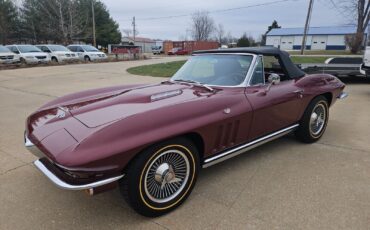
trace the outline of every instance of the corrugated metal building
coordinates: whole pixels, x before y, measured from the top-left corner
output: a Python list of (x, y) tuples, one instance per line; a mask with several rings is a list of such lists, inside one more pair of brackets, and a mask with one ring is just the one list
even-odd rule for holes
[(133, 37), (122, 37), (122, 44), (125, 45), (133, 45), (140, 46), (143, 53), (152, 53), (152, 46), (154, 46), (156, 45), (156, 41), (148, 38), (139, 37), (135, 37), (135, 43)]
[[(306, 45), (306, 50), (344, 50), (348, 49), (345, 43), (345, 37), (348, 35), (352, 35), (356, 33), (356, 26), (333, 26), (331, 27), (310, 27), (307, 34)], [(273, 29), (267, 34), (266, 39), (266, 45), (270, 46), (274, 46), (284, 50), (301, 50), (304, 28), (279, 28), (277, 29)], [(367, 34), (365, 34), (364, 45), (366, 41)]]

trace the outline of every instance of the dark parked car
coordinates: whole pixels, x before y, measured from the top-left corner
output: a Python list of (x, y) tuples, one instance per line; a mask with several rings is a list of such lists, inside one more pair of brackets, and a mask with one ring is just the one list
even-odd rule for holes
[(328, 58), (323, 64), (319, 63), (312, 63), (302, 64), (300, 65), (303, 71), (310, 74), (320, 73), (324, 73), (333, 75), (338, 77), (357, 76), (363, 76), (363, 75), (360, 70), (360, 68), (363, 62), (363, 58), (351, 57), (335, 57), (333, 58)]
[(59, 187), (71, 190), (85, 190), (91, 195), (111, 189), (119, 185), (123, 196), (136, 211), (147, 216), (157, 216), (169, 212), (184, 202), (194, 187), (200, 168), (208, 167), (289, 133), (294, 132), (298, 139), (306, 143), (318, 141), (324, 133), (329, 120), (329, 109), (337, 100), (348, 96), (343, 91), (345, 85), (336, 77), (325, 74), (306, 75), (292, 63), (287, 53), (274, 48), (246, 48), (244, 49), (226, 49), (195, 52), (176, 74), (170, 80), (155, 84), (117, 86), (74, 93), (54, 100), (44, 105), (28, 117), (26, 124), (25, 139), (26, 147), (40, 158), (34, 162), (37, 168)]

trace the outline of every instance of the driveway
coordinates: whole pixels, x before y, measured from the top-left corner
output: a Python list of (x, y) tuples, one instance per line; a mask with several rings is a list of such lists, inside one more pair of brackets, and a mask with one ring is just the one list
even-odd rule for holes
[(84, 193), (59, 190), (31, 164), (36, 158), (25, 150), (23, 143), (24, 122), (27, 116), (45, 102), (65, 94), (87, 89), (122, 84), (162, 81), (164, 79), (131, 75), (126, 72), (127, 67), (183, 59), (183, 57), (173, 57), (141, 61), (44, 67), (0, 71), (0, 162), (0, 229), (226, 229), (270, 229), (274, 228), (287, 229), (369, 229), (370, 223), (370, 80), (347, 80), (347, 91), (350, 95), (347, 99), (337, 102), (331, 110), (329, 125), (323, 138), (317, 143), (309, 145), (297, 142), (292, 136), (282, 138), (218, 165), (203, 170), (193, 192), (187, 201), (175, 211), (163, 217), (150, 219), (140, 216), (130, 209), (121, 197), (118, 189), (89, 198)]

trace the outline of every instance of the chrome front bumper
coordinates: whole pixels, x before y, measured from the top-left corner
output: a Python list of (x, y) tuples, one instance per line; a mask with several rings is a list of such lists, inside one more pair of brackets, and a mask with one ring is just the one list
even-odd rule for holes
[(343, 99), (347, 97), (348, 97), (348, 93), (344, 92), (342, 92), (336, 97), (339, 99)]
[[(73, 185), (66, 182), (62, 180), (58, 177), (45, 166), (39, 158), (38, 160), (34, 161), (34, 165), (50, 180), (58, 187), (63, 189), (70, 190), (84, 190), (98, 187), (109, 184), (113, 182), (117, 181), (122, 178), (124, 174), (117, 176), (94, 182), (86, 184), (78, 185)], [(44, 158), (45, 156), (27, 137), (25, 134), (25, 146), (31, 153), (40, 158)]]
[(35, 160), (34, 164), (46, 177), (54, 183), (57, 187), (68, 190), (84, 190), (98, 187), (109, 184), (118, 180), (122, 178), (125, 175), (122, 175), (98, 181), (92, 183), (80, 185), (75, 185), (69, 184), (64, 181), (60, 179), (49, 170), (40, 160)]

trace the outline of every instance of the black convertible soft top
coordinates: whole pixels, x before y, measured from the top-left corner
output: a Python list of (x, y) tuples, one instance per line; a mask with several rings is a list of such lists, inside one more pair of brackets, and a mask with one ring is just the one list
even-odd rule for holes
[(281, 62), (282, 67), (285, 68), (289, 78), (297, 78), (301, 77), (305, 75), (305, 72), (304, 72), (297, 67), (291, 60), (288, 53), (279, 49), (274, 47), (265, 46), (263, 47), (258, 47), (238, 48), (218, 49), (194, 51), (193, 54), (219, 53), (246, 53), (259, 54), (269, 56), (274, 56), (279, 58)]

